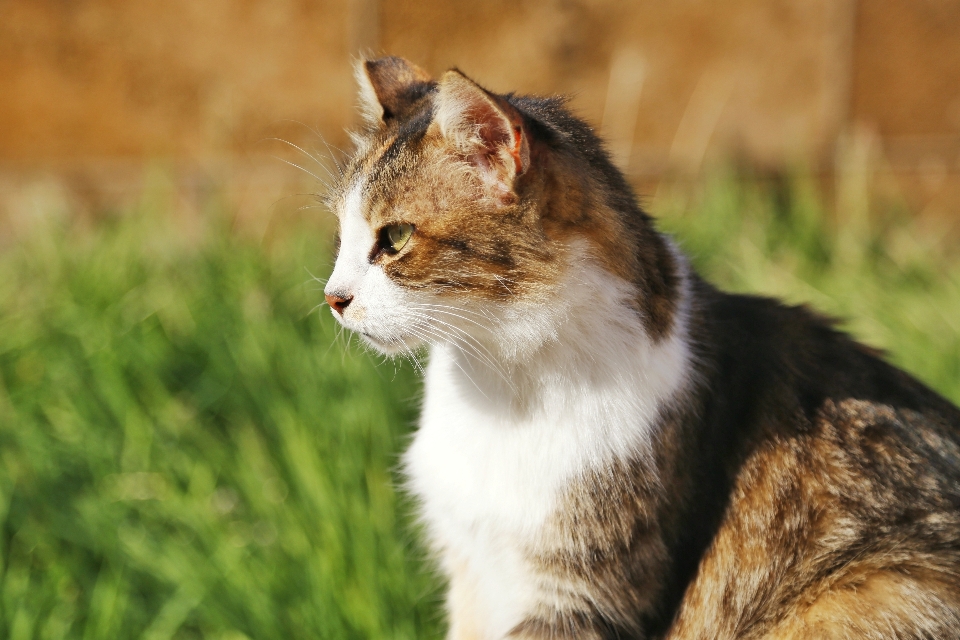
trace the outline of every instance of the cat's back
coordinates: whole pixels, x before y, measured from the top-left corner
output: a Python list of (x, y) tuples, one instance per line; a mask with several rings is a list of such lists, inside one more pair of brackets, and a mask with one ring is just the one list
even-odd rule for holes
[(957, 638), (960, 619), (960, 486), (956, 470), (960, 457), (953, 426), (925, 414), (871, 402), (851, 399), (838, 403), (826, 401), (808, 432), (785, 440), (771, 439), (755, 449), (739, 469), (724, 517), (685, 594), (668, 638), (861, 638)]
[(714, 466), (714, 477), (693, 478), (723, 488), (722, 510), (683, 595), (669, 638), (750, 638), (871, 637), (883, 631), (882, 637), (957, 638), (960, 607), (960, 413), (952, 404), (803, 308), (788, 307), (766, 299), (704, 291), (701, 321), (714, 340), (704, 348), (710, 362), (701, 398), (707, 450), (724, 451), (723, 463)]

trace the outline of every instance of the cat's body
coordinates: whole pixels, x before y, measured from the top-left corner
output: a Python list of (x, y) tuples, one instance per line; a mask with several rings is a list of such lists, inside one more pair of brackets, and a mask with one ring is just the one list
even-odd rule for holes
[(402, 59), (381, 59), (360, 66), (371, 125), (332, 203), (341, 220), (341, 251), (326, 294), (345, 324), (384, 352), (395, 353), (431, 344), (421, 425), (404, 460), (410, 489), (420, 500), (429, 539), (450, 582), (448, 602), (453, 640), (509, 638), (960, 638), (960, 410), (804, 309), (785, 307), (772, 300), (720, 293), (691, 273), (684, 258), (651, 224), (585, 124), (570, 116), (557, 101), (491, 95), (455, 71), (436, 82)]

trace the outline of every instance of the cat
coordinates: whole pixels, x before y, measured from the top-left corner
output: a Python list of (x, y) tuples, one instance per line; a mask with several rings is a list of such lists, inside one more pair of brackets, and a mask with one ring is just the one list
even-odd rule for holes
[(429, 346), (421, 419), (403, 465), (408, 488), (418, 500), (427, 536), (449, 585), (446, 602), (451, 640), (501, 639), (959, 638), (960, 626), (960, 410), (811, 311), (765, 298), (722, 293), (699, 277), (671, 239), (658, 232), (589, 126), (566, 110), (563, 100), (491, 93), (454, 68), (437, 79), (402, 58), (386, 57), (357, 65), (365, 127), (355, 135), (356, 151), (328, 199), (340, 223), (338, 256), (324, 293), (335, 317), (377, 351), (394, 356)]

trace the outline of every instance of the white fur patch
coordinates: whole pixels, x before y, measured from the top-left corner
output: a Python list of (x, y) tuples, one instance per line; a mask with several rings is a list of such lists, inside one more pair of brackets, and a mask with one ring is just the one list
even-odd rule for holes
[(684, 314), (680, 312), (672, 335), (654, 344), (628, 303), (636, 289), (583, 258), (574, 258), (555, 302), (522, 308), (499, 318), (496, 329), (484, 340), (500, 371), (479, 355), (485, 352), (441, 344), (432, 346), (426, 377), (425, 397), (420, 427), (404, 460), (410, 489), (422, 500), (422, 515), (449, 571), (467, 575), (475, 595), (476, 620), (486, 625), (479, 638), (500, 638), (550, 595), (540, 591), (538, 578), (524, 560), (524, 550), (537, 546), (539, 535), (567, 486), (587, 469), (604, 467), (614, 460), (649, 455), (659, 410), (686, 384), (691, 356), (687, 341)]
[(376, 240), (374, 233), (363, 215), (363, 184), (358, 182), (347, 194), (340, 216), (340, 250), (334, 270), (324, 290), (328, 293), (335, 290), (350, 293), (357, 289), (370, 267), (368, 257)]

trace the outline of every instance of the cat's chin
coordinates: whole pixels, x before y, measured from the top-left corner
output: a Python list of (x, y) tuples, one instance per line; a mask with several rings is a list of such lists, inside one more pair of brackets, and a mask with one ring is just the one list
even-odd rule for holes
[(417, 338), (411, 337), (400, 337), (387, 341), (365, 332), (358, 332), (366, 343), (378, 351), (388, 356), (392, 356), (404, 353), (408, 353), (422, 346), (423, 342)]

